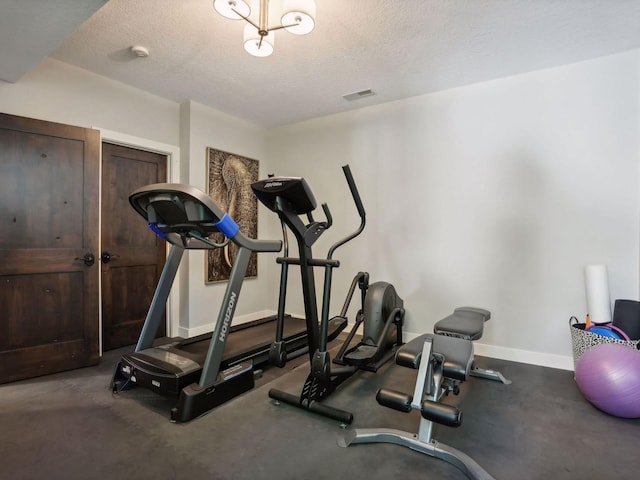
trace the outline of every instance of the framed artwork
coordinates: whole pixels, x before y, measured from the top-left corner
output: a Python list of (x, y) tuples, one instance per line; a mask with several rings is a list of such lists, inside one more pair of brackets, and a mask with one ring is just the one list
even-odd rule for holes
[[(251, 183), (258, 181), (259, 167), (259, 161), (231, 153), (222, 151), (209, 147), (207, 151), (207, 193), (221, 209), (227, 212), (239, 226), (241, 232), (246, 236), (252, 238), (257, 238), (257, 200), (250, 187)], [(225, 281), (229, 279), (232, 266), (237, 253), (237, 247), (233, 242), (229, 242), (224, 247), (206, 251), (205, 262), (205, 283), (211, 283)], [(257, 277), (257, 255), (254, 251), (251, 256), (245, 278)], [(216, 243), (223, 243), (226, 237), (221, 233), (215, 233), (209, 237)]]

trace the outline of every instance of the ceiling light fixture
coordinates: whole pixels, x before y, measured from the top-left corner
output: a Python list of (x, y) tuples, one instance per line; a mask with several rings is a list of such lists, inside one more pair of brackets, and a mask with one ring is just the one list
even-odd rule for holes
[[(244, 30), (244, 49), (253, 56), (264, 57), (271, 55), (274, 50), (274, 44), (275, 30), (284, 29), (292, 34), (303, 35), (312, 31), (315, 25), (315, 19), (316, 7), (315, 0), (213, 0), (213, 6), (218, 13), (226, 18), (234, 20), (245, 20), (247, 24)], [(269, 17), (280, 18), (280, 24), (273, 26), (269, 26)], [(251, 14), (257, 10), (257, 15)]]

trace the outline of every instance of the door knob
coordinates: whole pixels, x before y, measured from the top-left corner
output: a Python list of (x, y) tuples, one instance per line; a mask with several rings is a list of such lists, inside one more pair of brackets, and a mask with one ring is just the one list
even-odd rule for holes
[(117, 258), (118, 257), (117, 255), (113, 255), (106, 251), (101, 254), (100, 259), (104, 264), (108, 263), (113, 259)]
[(82, 260), (85, 265), (87, 266), (91, 266), (94, 264), (95, 260), (95, 256), (91, 253), (86, 253), (82, 258), (78, 257), (74, 259), (77, 260)]

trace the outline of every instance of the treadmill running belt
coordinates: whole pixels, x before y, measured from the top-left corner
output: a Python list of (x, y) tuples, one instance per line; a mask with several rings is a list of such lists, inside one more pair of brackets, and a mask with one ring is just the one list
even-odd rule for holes
[[(255, 365), (266, 362), (268, 358), (268, 353), (275, 336), (276, 322), (274, 316), (265, 319), (234, 326), (231, 333), (228, 337), (224, 352), (223, 362), (220, 368), (226, 368), (247, 359), (252, 359)], [(168, 350), (191, 359), (203, 365), (210, 343), (211, 333), (193, 339), (189, 339), (174, 345)], [(306, 324), (304, 319), (293, 317), (286, 314), (285, 318), (283, 335), (289, 351), (297, 350), (307, 345), (306, 332)]]

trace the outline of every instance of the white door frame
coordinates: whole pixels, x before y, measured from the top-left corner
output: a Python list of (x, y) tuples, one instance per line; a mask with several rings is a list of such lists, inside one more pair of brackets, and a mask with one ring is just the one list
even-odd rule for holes
[[(168, 182), (176, 183), (180, 183), (180, 147), (167, 144), (98, 127), (91, 127), (100, 131), (101, 137), (101, 144), (105, 142), (152, 152), (162, 154), (167, 156), (167, 174)], [(175, 278), (168, 301), (166, 314), (166, 327), (167, 335), (173, 337), (178, 336), (179, 326), (180, 286), (180, 270), (184, 267), (180, 266), (178, 273)], [(100, 158), (100, 177), (102, 173), (102, 158)], [(100, 335), (102, 335), (102, 318), (100, 318)], [(101, 239), (101, 218), (100, 221), (100, 230), (99, 234)], [(101, 303), (101, 286), (100, 284), (100, 305)], [(100, 344), (102, 349), (102, 338), (100, 338)], [(100, 178), (100, 187), (102, 184), (102, 179)]]

